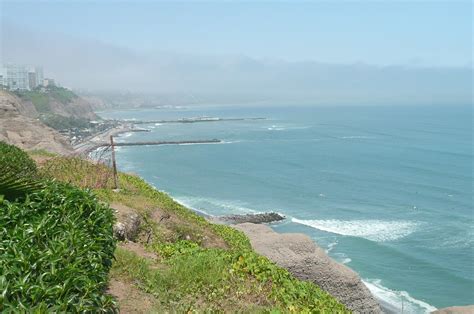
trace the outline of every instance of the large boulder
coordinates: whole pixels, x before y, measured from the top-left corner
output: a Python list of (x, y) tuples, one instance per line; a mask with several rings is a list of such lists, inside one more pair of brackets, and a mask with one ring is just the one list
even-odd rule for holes
[(269, 226), (257, 224), (245, 223), (236, 225), (235, 228), (244, 232), (250, 240), (251, 244), (255, 251), (267, 257), (281, 267), (285, 268), (297, 278), (302, 280), (311, 281), (333, 296), (342, 303), (349, 309), (355, 313), (382, 313), (381, 308), (366, 286), (362, 282), (358, 274), (349, 268), (332, 260), (324, 251), (314, 243), (311, 238), (303, 234), (281, 234), (274, 232)]

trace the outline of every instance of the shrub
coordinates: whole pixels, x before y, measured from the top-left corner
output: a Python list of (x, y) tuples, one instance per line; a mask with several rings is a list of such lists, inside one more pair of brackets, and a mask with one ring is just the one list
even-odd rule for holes
[(28, 195), (24, 202), (14, 202), (4, 201), (0, 202), (0, 292), (0, 311), (54, 312), (114, 311), (114, 300), (109, 296), (104, 295), (109, 270), (111, 266), (115, 247), (115, 242), (112, 231), (114, 220), (113, 211), (108, 207), (100, 204), (91, 192), (50, 181), (46, 188)]
[(10, 145), (4, 142), (0, 141), (0, 170), (3, 170), (7, 169), (16, 173), (20, 176), (28, 176), (35, 175), (37, 171), (36, 165), (34, 161), (23, 151), (19, 148), (13, 145)]
[(31, 192), (41, 187), (41, 184), (36, 181), (38, 173), (36, 166), (33, 160), (24, 152), (15, 146), (0, 142), (0, 199), (5, 198), (11, 200), (23, 197), (26, 193)]

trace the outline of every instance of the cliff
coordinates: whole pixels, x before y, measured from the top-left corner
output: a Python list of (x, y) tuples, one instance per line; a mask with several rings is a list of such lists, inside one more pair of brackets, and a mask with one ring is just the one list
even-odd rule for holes
[(358, 275), (354, 271), (347, 267), (334, 261), (306, 235), (302, 234), (280, 234), (275, 232), (268, 226), (249, 223), (245, 223), (234, 226), (239, 230), (243, 231), (250, 240), (252, 247), (257, 253), (261, 254), (287, 270), (298, 279), (313, 282), (333, 296), (349, 309), (355, 313), (382, 313), (380, 306), (362, 282)]
[(36, 150), (43, 149), (55, 153), (66, 154), (71, 152), (72, 148), (68, 143), (65, 138), (61, 136), (58, 132), (48, 127), (37, 119), (39, 115), (35, 107), (32, 103), (23, 101), (18, 97), (6, 91), (0, 90), (0, 141), (4, 141), (8, 143), (13, 144), (23, 149), (30, 150)]
[(28, 91), (19, 91), (14, 93), (18, 96), (24, 104), (30, 108), (34, 108), (39, 115), (57, 115), (65, 117), (71, 117), (91, 120), (98, 119), (98, 117), (94, 112), (94, 107), (92, 103), (85, 99), (77, 95), (72, 91), (65, 88), (57, 87), (51, 87), (38, 90)]

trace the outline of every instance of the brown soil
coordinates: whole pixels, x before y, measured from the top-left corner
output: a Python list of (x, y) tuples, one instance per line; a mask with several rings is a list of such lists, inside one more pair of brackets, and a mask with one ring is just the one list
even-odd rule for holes
[(153, 296), (146, 293), (140, 290), (136, 287), (130, 282), (126, 282), (119, 279), (113, 278), (109, 283), (108, 291), (107, 292), (111, 295), (115, 297), (119, 304), (120, 309), (120, 313), (147, 313), (151, 312), (154, 305), (154, 300)]
[(157, 258), (156, 254), (152, 252), (146, 250), (143, 245), (136, 243), (128, 241), (126, 242), (120, 242), (118, 246), (134, 253), (141, 257), (149, 259), (154, 260)]

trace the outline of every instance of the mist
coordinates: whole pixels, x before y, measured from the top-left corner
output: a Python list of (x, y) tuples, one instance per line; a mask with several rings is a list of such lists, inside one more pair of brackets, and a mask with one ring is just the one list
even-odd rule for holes
[(43, 66), (46, 77), (54, 78), (63, 86), (78, 90), (182, 95), (183, 102), (206, 103), (216, 102), (226, 104), (238, 103), (281, 104), (310, 104), (315, 105), (338, 104), (350, 105), (363, 104), (472, 104), (472, 67), (433, 67), (409, 65), (396, 65), (384, 66), (361, 63), (345, 64), (333, 64), (310, 61), (291, 62), (280, 59), (255, 58), (243, 55), (208, 55), (186, 52), (167, 51), (165, 46), (161, 51), (136, 52), (130, 49), (92, 39), (68, 36), (55, 31), (47, 32), (38, 32), (31, 29), (25, 29), (9, 23), (2, 23), (1, 58), (3, 63), (17, 63)]

